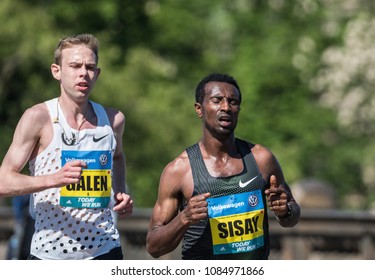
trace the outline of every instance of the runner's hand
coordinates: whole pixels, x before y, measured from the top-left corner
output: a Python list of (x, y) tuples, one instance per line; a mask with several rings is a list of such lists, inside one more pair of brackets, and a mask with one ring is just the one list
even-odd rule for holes
[(289, 196), (289, 194), (286, 190), (283, 185), (277, 185), (277, 181), (276, 176), (272, 175), (270, 178), (270, 188), (265, 191), (267, 203), (268, 206), (276, 215), (281, 216), (285, 215), (288, 211), (287, 204)]
[(187, 205), (183, 212), (186, 223), (190, 224), (194, 224), (203, 219), (207, 218), (208, 214), (208, 204), (206, 200), (210, 195), (210, 193), (206, 193), (202, 194), (199, 194), (191, 197), (187, 203)]

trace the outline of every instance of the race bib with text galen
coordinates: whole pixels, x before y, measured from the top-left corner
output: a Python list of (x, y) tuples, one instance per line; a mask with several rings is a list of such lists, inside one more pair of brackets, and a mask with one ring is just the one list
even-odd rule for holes
[(61, 188), (60, 193), (60, 205), (65, 207), (82, 208), (104, 208), (108, 207), (110, 199), (112, 185), (111, 168), (112, 164), (110, 151), (76, 151), (62, 150), (62, 166), (71, 161), (79, 160), (83, 161), (87, 164), (87, 168), (83, 169), (83, 170), (80, 182), (76, 184), (70, 184)]
[(263, 221), (265, 212), (260, 189), (254, 191), (207, 199), (208, 205), (208, 212), (213, 244), (213, 252), (215, 255), (224, 254), (232, 254), (250, 252), (264, 246), (264, 240)]

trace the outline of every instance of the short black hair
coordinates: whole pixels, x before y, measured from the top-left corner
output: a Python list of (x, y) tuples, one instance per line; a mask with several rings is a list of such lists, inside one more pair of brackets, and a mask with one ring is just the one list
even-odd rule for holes
[(202, 104), (205, 94), (205, 86), (210, 82), (224, 82), (232, 85), (238, 90), (239, 94), (239, 102), (241, 105), (241, 92), (237, 82), (233, 77), (227, 74), (221, 73), (211, 73), (201, 80), (198, 84), (196, 88), (195, 97), (195, 101), (198, 103)]

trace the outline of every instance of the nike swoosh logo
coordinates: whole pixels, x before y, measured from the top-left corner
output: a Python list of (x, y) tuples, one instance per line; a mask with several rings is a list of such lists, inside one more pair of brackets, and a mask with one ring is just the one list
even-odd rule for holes
[(239, 183), (239, 187), (242, 188), (246, 187), (248, 185), (258, 177), (256, 175), (255, 177), (243, 183), (242, 182), (240, 179)]
[(103, 139), (110, 134), (107, 134), (103, 136), (98, 138), (94, 138), (96, 137), (94, 135), (93, 140), (95, 142), (98, 142)]

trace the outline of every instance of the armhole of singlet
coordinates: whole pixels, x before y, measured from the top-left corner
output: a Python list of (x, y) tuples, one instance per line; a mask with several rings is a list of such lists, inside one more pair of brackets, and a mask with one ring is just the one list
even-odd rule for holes
[(107, 113), (103, 106), (93, 101), (90, 101), (90, 102), (92, 105), (94, 110), (97, 117), (97, 122), (98, 120), (97, 126), (102, 126), (109, 125), (110, 127), (110, 121)]
[[(262, 173), (261, 173), (257, 162), (251, 150), (255, 145), (255, 144), (248, 142), (245, 141), (241, 139), (235, 139), (237, 140), (239, 145), (238, 146), (243, 157), (243, 160), (251, 161), (253, 162), (258, 174), (262, 175)], [(262, 176), (262, 180), (265, 181), (266, 187), (268, 184), (264, 179)]]
[[(198, 143), (195, 144), (185, 149), (186, 152), (188, 156), (190, 167), (192, 172), (193, 182), (193, 192), (192, 196), (194, 196), (196, 194), (195, 187), (195, 181), (196, 175), (195, 168), (193, 168), (192, 160), (194, 159), (199, 160), (199, 156), (198, 156), (200, 151), (196, 149), (199, 149), (199, 147)], [(181, 212), (186, 206), (187, 200), (183, 197), (182, 196), (180, 210)]]
[[(201, 156), (200, 155), (199, 144), (197, 143), (187, 148), (186, 149), (187, 154), (188, 156), (189, 162), (192, 172), (193, 179), (196, 178), (196, 174), (195, 169), (193, 165), (194, 163), (199, 165), (202, 160)], [(196, 162), (193, 161), (196, 160)]]
[(236, 142), (237, 146), (239, 149), (242, 156), (245, 157), (247, 153), (248, 154), (252, 153), (251, 150), (255, 145), (251, 143), (250, 143), (238, 138), (236, 138)]
[(44, 102), (47, 107), (50, 117), (52, 124), (54, 124), (54, 122), (57, 118), (57, 102), (57, 98), (55, 98)]

